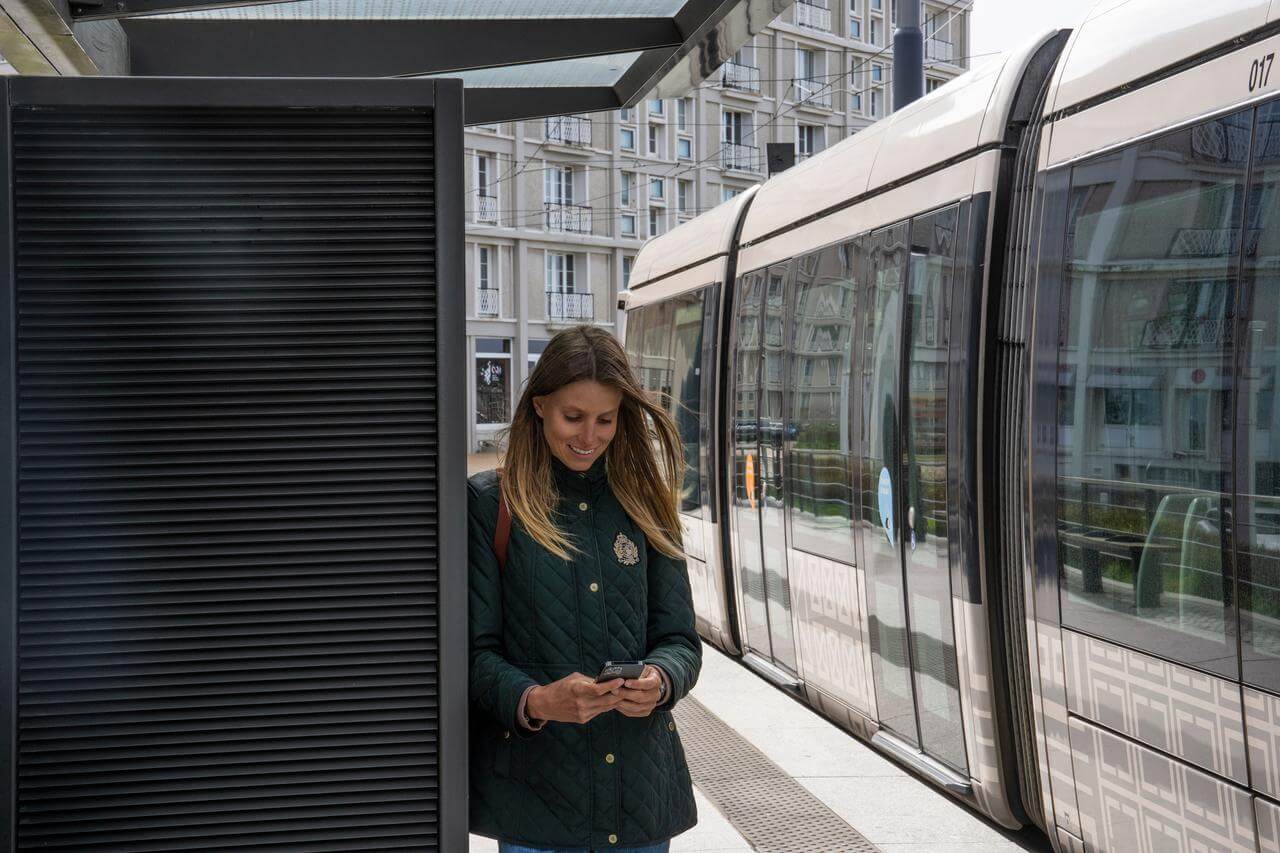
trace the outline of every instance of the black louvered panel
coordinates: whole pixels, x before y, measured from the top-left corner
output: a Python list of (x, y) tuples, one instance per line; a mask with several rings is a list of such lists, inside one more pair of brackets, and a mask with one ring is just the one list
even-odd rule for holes
[(438, 795), (435, 270), (432, 116), (428, 110), (22, 109), (13, 112), (18, 325), (19, 539), (18, 833), (20, 849), (151, 851), (265, 847), (304, 851), (435, 847)]

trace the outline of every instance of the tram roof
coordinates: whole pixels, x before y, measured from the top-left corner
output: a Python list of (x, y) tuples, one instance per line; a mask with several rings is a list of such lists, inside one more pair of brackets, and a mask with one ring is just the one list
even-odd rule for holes
[(1056, 71), (1053, 90), (1045, 112), (1049, 114), (1084, 105), (1101, 96), (1179, 65), (1238, 37), (1280, 19), (1280, 4), (1271, 0), (1167, 0), (1098, 0), (1072, 35)]
[(765, 183), (746, 217), (740, 238), (743, 245), (758, 241), (832, 208), (844, 207), (862, 196), (905, 182), (911, 175), (966, 156), (984, 147), (1002, 143), (1007, 120), (1026, 66), (1037, 50), (1057, 33), (1056, 29), (981, 65), (873, 125)]
[[(658, 279), (673, 278), (676, 271), (686, 271), (693, 274), (690, 287), (723, 280), (723, 268), (733, 241), (735, 230), (743, 211), (759, 188), (757, 184), (701, 215), (645, 243), (634, 262), (629, 287), (632, 292)], [(712, 275), (704, 280), (696, 277)], [(679, 284), (673, 284), (678, 289), (682, 289)]]

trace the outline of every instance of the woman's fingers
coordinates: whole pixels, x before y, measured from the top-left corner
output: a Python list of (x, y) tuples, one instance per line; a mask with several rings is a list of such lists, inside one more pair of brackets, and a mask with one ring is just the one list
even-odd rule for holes
[(620, 700), (615, 709), (626, 716), (633, 717), (644, 717), (649, 715), (653, 710), (655, 702), (641, 702), (626, 700)]

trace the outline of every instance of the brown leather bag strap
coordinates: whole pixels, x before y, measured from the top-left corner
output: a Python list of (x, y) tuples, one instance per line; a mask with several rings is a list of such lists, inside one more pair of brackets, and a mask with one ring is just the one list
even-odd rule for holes
[(498, 513), (493, 542), (493, 549), (497, 558), (500, 570), (505, 570), (507, 552), (511, 529), (511, 517), (505, 499), (500, 489)]

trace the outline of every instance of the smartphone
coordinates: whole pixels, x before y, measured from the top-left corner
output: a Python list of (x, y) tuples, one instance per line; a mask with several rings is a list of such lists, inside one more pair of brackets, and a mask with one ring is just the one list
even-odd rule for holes
[(629, 679), (640, 678), (645, 668), (645, 661), (608, 661), (603, 664), (601, 671), (596, 679), (597, 684), (618, 678)]

